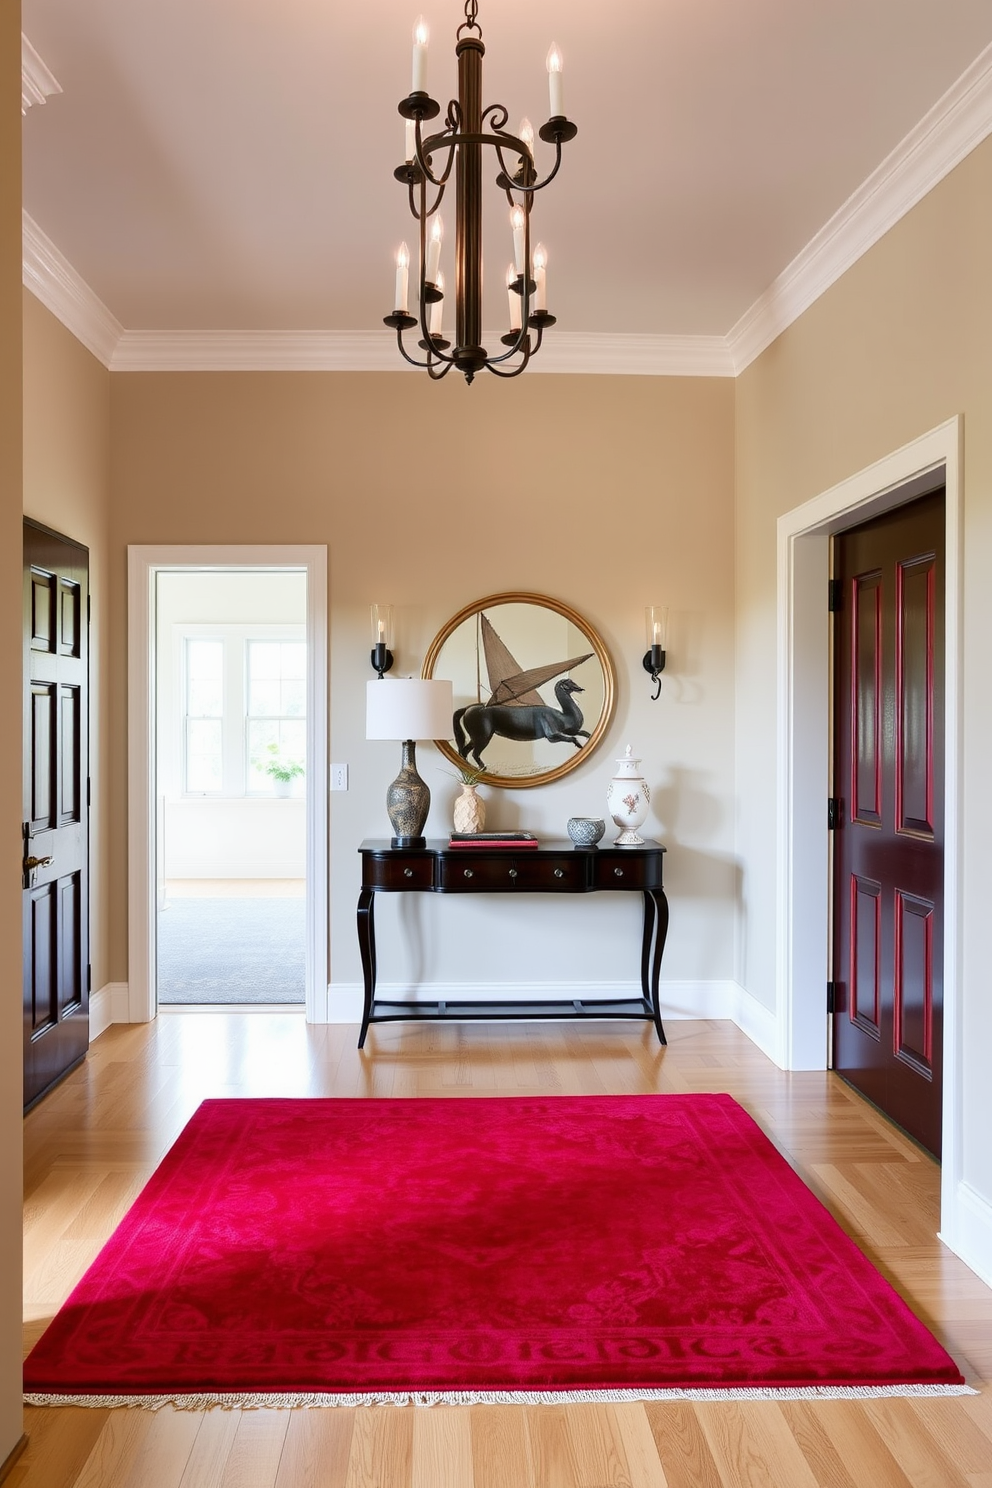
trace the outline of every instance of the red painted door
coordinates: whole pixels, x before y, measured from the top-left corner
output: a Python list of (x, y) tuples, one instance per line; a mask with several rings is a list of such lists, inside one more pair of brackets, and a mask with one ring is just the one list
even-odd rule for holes
[(88, 834), (88, 552), (82, 547), (27, 520), (24, 525), (24, 789), (22, 819), (23, 857), (23, 950), (24, 1102), (29, 1107), (85, 1055), (89, 1040)]
[(835, 631), (834, 757), (838, 823), (834, 838), (833, 1068), (938, 1158), (941, 1150), (943, 900), (944, 493), (942, 489), (836, 537), (833, 567), (842, 598)]

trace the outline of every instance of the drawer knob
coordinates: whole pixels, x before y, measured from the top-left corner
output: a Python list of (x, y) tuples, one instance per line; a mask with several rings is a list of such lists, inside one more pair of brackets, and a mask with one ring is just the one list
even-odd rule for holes
[(514, 868), (509, 868), (509, 877), (514, 880), (518, 875), (518, 871)]
[(413, 870), (410, 866), (403, 869), (405, 878), (413, 878)]
[(562, 868), (559, 867), (554, 869), (554, 876), (558, 879), (563, 878), (564, 872)]
[(473, 876), (473, 869), (467, 868), (462, 871), (464, 871), (464, 877), (467, 879), (471, 879)]
[(615, 867), (614, 872), (615, 876), (619, 878), (623, 876), (623, 869), (620, 867)]

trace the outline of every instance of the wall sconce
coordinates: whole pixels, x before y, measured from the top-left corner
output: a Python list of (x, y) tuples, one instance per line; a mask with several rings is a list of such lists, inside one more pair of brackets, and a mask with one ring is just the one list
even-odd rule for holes
[(371, 608), (372, 640), (371, 664), (381, 681), (394, 664), (394, 658), (389, 648), (389, 642), (392, 637), (392, 609), (390, 605), (372, 603)]
[(668, 608), (661, 606), (648, 606), (645, 610), (646, 637), (648, 649), (643, 658), (643, 667), (651, 676), (652, 680), (656, 685), (656, 689), (652, 696), (652, 700), (658, 700), (661, 692), (661, 680), (660, 673), (665, 669), (668, 620)]

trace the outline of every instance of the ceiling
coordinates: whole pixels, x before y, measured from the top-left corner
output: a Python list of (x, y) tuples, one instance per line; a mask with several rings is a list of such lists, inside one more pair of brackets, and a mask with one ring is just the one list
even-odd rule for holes
[[(23, 32), (63, 89), (24, 117), (24, 208), (127, 331), (372, 331), (393, 308), (393, 253), (401, 238), (415, 240), (404, 189), (391, 176), (403, 153), (403, 124), (396, 105), (410, 88), (411, 27), (421, 7), (431, 27), (428, 89), (446, 103), (455, 90), (454, 34), (463, 10), (455, 0), (134, 0), (22, 0)], [(556, 181), (536, 200), (533, 234), (549, 247), (548, 303), (562, 330), (603, 335), (723, 337), (992, 42), (990, 0), (635, 0), (607, 7), (595, 0), (479, 0), (485, 46), (485, 101), (506, 104), (512, 129), (526, 113), (538, 128), (548, 112), (545, 54), (554, 39), (565, 56), (565, 111), (579, 126)], [(504, 331), (503, 274), (512, 249), (504, 200), (494, 190), (487, 222), (487, 321)]]

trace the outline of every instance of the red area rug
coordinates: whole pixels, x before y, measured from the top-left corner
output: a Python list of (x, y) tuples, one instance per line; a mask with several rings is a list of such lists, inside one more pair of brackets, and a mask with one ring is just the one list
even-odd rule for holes
[(584, 1392), (743, 1391), (960, 1386), (957, 1366), (821, 1206), (742, 1109), (726, 1095), (446, 1100), (210, 1100), (203, 1104), (25, 1363), (25, 1389), (33, 1402), (171, 1399), (183, 1404), (415, 1399), (584, 1399)]

